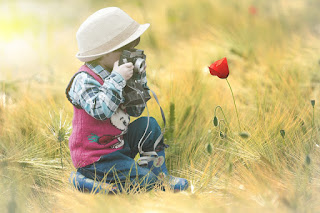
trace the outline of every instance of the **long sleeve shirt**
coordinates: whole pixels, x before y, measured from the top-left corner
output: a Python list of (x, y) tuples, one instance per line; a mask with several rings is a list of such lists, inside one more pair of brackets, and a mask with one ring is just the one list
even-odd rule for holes
[[(75, 78), (68, 93), (72, 104), (83, 109), (90, 115), (96, 119), (101, 120), (105, 120), (111, 117), (117, 109), (121, 103), (125, 101), (122, 94), (123, 89), (127, 83), (120, 74), (116, 72), (109, 72), (98, 64), (93, 62), (89, 63), (87, 61), (86, 65), (104, 80), (103, 86), (90, 75), (84, 72), (78, 74)], [(141, 115), (145, 107), (143, 104), (141, 105), (132, 106), (126, 108), (127, 113), (131, 116), (137, 117)], [(147, 85), (146, 72), (141, 73), (143, 74), (138, 74), (134, 73), (132, 77), (136, 80), (141, 82), (144, 88), (149, 89)]]

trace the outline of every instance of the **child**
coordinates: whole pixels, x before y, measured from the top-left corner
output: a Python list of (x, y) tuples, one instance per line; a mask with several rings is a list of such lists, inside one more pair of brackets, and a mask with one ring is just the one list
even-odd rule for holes
[[(160, 176), (167, 176), (170, 181), (170, 188), (177, 190), (184, 190), (189, 186), (186, 179), (169, 176), (164, 161), (164, 148), (168, 146), (164, 144), (162, 138), (154, 151), (154, 143), (161, 134), (161, 130), (155, 118), (150, 118), (149, 123), (147, 117), (141, 117), (129, 124), (130, 116), (139, 117), (145, 108), (144, 104), (127, 107), (123, 107), (124, 99), (122, 93), (127, 81), (132, 78), (141, 83), (145, 89), (148, 89), (145, 69), (141, 74), (133, 73), (134, 65), (130, 62), (119, 66), (118, 61), (123, 50), (127, 50), (137, 46), (144, 31), (148, 28), (149, 24), (140, 25), (119, 8), (111, 7), (102, 9), (89, 16), (80, 27), (76, 36), (78, 43), (79, 51), (76, 56), (81, 61), (85, 63), (73, 77), (66, 90), (67, 97), (74, 107), (73, 129), (69, 141), (69, 145), (72, 161), (78, 172), (87, 178), (106, 181), (108, 183), (113, 183), (117, 181), (124, 182), (128, 176), (132, 182), (140, 185), (148, 190), (152, 189)], [(143, 135), (146, 140), (142, 147), (143, 152), (156, 151), (158, 156), (155, 161), (149, 161), (147, 165), (143, 167), (135, 164), (134, 158), (139, 151), (138, 146), (140, 139)]]

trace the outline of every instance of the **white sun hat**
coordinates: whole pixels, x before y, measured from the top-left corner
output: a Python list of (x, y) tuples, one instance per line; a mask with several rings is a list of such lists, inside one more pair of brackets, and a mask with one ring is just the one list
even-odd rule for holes
[(127, 14), (119, 8), (115, 7), (109, 7), (100, 10), (96, 12), (90, 16), (82, 23), (77, 32), (76, 35), (79, 50), (76, 56), (80, 61), (87, 62), (98, 58), (105, 54), (109, 53), (122, 47), (140, 37), (147, 29), (151, 25), (148, 23), (141, 25), (135, 21)]

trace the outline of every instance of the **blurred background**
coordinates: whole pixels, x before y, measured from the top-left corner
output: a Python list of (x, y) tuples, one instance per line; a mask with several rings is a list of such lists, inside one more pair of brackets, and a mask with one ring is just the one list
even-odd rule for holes
[[(125, 212), (130, 208), (134, 212), (246, 212), (250, 211), (305, 212), (319, 212), (320, 161), (319, 154), (320, 134), (319, 124), (320, 70), (320, 0), (271, 0), (267, 1), (249, 0), (187, 0), (152, 0), (111, 1), (107, 0), (0, 0), (0, 190), (0, 208), (5, 212), (66, 212), (110, 211)], [(187, 178), (192, 185), (186, 193), (155, 192), (143, 194), (122, 196), (95, 196), (74, 191), (68, 182), (69, 173), (75, 170), (70, 161), (68, 146), (73, 110), (64, 93), (69, 80), (82, 64), (75, 56), (78, 50), (75, 35), (79, 26), (89, 15), (102, 8), (111, 6), (120, 7), (139, 23), (150, 23), (151, 27), (143, 34), (138, 49), (144, 49), (147, 56), (147, 73), (149, 87), (157, 93), (168, 120), (165, 142), (171, 146), (167, 150), (167, 164), (172, 174)], [(233, 89), (243, 129), (251, 134), (247, 140), (239, 137), (237, 119), (230, 91), (225, 81), (210, 75), (208, 65), (227, 56), (230, 72), (228, 79)], [(148, 102), (150, 113), (163, 126), (157, 103), (153, 100)], [(219, 119), (224, 119), (228, 126), (213, 127), (212, 120), (219, 104), (226, 117), (218, 110), (217, 115)], [(280, 134), (280, 130), (285, 130), (285, 136)], [(315, 105), (311, 104), (310, 100), (315, 100)], [(221, 137), (221, 132), (228, 137)]]

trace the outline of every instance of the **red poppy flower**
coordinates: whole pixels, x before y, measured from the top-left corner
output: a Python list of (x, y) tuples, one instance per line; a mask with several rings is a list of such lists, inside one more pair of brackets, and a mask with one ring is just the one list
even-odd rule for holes
[(210, 72), (211, 75), (215, 75), (222, 79), (223, 79), (227, 78), (229, 74), (229, 70), (227, 60), (225, 56), (224, 58), (215, 62), (211, 64), (209, 68)]
[(249, 13), (253, 15), (256, 15), (257, 14), (257, 10), (254, 6), (250, 6), (249, 9)]

